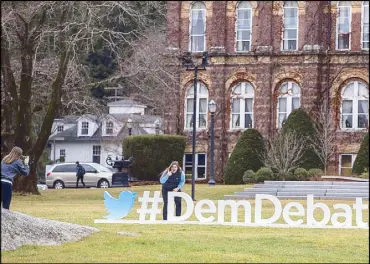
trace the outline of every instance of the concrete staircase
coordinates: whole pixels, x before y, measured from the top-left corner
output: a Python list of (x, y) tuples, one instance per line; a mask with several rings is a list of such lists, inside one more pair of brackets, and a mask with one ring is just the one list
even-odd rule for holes
[(369, 182), (351, 182), (329, 181), (264, 181), (264, 184), (254, 184), (254, 188), (247, 188), (240, 192), (236, 192), (232, 195), (225, 195), (224, 200), (233, 200), (254, 199), (256, 194), (268, 194), (273, 195), (281, 199), (295, 199), (297, 200), (306, 199), (308, 194), (314, 195), (314, 199), (318, 200), (354, 200), (357, 198), (363, 198), (363, 200), (369, 200)]

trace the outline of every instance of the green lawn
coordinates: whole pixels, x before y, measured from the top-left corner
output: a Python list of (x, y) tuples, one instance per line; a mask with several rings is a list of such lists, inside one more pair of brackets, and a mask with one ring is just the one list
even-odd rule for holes
[[(12, 201), (11, 210), (28, 214), (32, 216), (96, 227), (102, 230), (78, 242), (68, 243), (61, 246), (24, 246), (14, 251), (2, 252), (1, 263), (27, 263), (36, 262), (61, 263), (142, 262), (159, 263), (170, 262), (174, 263), (205, 262), (281, 263), (369, 263), (369, 230), (361, 229), (318, 229), (296, 228), (241, 227), (229, 226), (177, 225), (101, 224), (94, 224), (94, 219), (102, 219), (107, 213), (104, 208), (103, 193), (106, 189), (69, 189), (65, 190), (49, 190), (42, 192), (42, 196), (14, 196)], [(196, 186), (195, 198), (199, 200), (203, 199), (218, 200), (223, 199), (223, 195), (244, 190), (244, 185), (233, 186), (218, 185), (214, 187), (200, 184)], [(155, 191), (160, 189), (160, 184), (151, 186), (134, 186), (129, 190), (137, 192), (140, 197), (145, 190)], [(265, 218), (272, 215), (273, 209), (270, 203), (266, 201), (263, 211)], [(124, 188), (114, 188), (107, 190), (116, 197)], [(126, 219), (138, 219), (137, 211), (133, 209)], [(353, 201), (325, 201), (332, 208), (331, 204), (340, 203), (352, 204)], [(140, 236), (121, 236), (116, 232), (132, 232)], [(185, 193), (191, 194), (191, 185), (187, 184), (184, 189)], [(364, 221), (369, 222), (368, 209), (364, 215)], [(316, 210), (315, 218), (320, 219), (320, 211)], [(136, 198), (135, 209), (140, 208)], [(305, 201), (299, 201), (306, 207)], [(255, 202), (251, 202), (253, 210)], [(194, 216), (188, 220), (196, 220)], [(282, 218), (278, 222), (283, 223)]]

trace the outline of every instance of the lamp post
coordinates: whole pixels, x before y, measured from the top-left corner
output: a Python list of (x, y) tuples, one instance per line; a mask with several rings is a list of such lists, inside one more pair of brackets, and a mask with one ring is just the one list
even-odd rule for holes
[(186, 68), (186, 70), (194, 70), (194, 90), (193, 109), (192, 122), (191, 122), (193, 127), (192, 136), (192, 199), (194, 202), (195, 198), (195, 175), (196, 171), (195, 164), (195, 159), (196, 137), (196, 129), (197, 125), (196, 118), (197, 88), (198, 80), (197, 81), (198, 75), (198, 70), (206, 70), (205, 67), (207, 64), (208, 53), (209, 52), (205, 51), (202, 56), (202, 63), (200, 69), (197, 63), (194, 64), (192, 60), (191, 53), (192, 52), (187, 52), (185, 56), (183, 58), (183, 63)]
[(133, 125), (132, 122), (133, 122), (131, 118), (130, 117), (127, 121), (127, 125), (129, 134), (130, 137), (132, 134), (132, 129)]
[(211, 100), (208, 105), (210, 113), (211, 113), (211, 122), (210, 129), (211, 133), (210, 148), (210, 154), (211, 158), (210, 165), (210, 179), (208, 183), (211, 186), (215, 186), (216, 183), (214, 179), (214, 117), (216, 109), (216, 104), (214, 100)]

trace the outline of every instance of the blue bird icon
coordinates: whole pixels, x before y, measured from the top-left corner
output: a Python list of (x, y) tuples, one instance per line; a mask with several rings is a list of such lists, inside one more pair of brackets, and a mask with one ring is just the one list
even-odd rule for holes
[(113, 197), (106, 191), (104, 193), (104, 203), (109, 215), (108, 215), (103, 218), (110, 219), (119, 219), (124, 217), (129, 213), (132, 208), (137, 194), (136, 192), (126, 191), (122, 191), (119, 195), (118, 199), (117, 199)]

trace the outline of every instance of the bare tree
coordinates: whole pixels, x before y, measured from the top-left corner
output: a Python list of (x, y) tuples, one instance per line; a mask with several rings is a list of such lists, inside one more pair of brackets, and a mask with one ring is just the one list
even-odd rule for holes
[(314, 126), (315, 131), (316, 129), (315, 137), (310, 139), (312, 145), (315, 152), (323, 163), (324, 165), (324, 173), (326, 176), (328, 164), (331, 157), (335, 152), (336, 145), (334, 144), (335, 140), (335, 119), (326, 103), (324, 102), (316, 113), (315, 111)]
[(284, 133), (280, 130), (276, 137), (269, 141), (266, 147), (267, 150), (261, 160), (264, 160), (265, 166), (277, 171), (278, 174), (284, 177), (290, 172), (297, 168), (299, 163), (301, 160), (304, 153), (305, 146), (307, 143), (307, 139), (298, 136), (296, 132), (290, 131)]
[[(18, 2), (10, 1), (3, 1), (1, 7), (2, 14), (1, 21), (1, 89), (4, 96), (2, 108), (4, 114), (5, 132), (13, 135), (14, 143), (23, 149), (26, 154), (30, 155), (30, 177), (15, 183), (14, 189), (18, 191), (38, 193), (36, 186), (36, 166), (43, 151), (51, 132), (53, 121), (64, 102), (72, 107), (86, 108), (91, 102), (85, 96), (81, 96), (78, 83), (85, 79), (78, 77), (84, 75), (81, 59), (93, 49), (96, 42), (100, 41), (114, 53), (122, 63), (127, 55), (127, 46), (131, 46), (132, 41), (141, 38), (148, 27), (153, 26), (153, 16), (161, 16), (161, 10), (164, 11), (163, 2), (136, 1), (132, 2), (126, 1), (25, 1)], [(39, 115), (38, 119), (41, 123), (33, 138), (32, 131), (36, 111)], [(135, 69), (129, 72), (122, 72), (120, 77), (131, 76), (137, 74)], [(13, 69), (14, 61), (19, 67), (19, 79)], [(34, 91), (43, 91), (37, 88), (46, 87), (43, 96)], [(134, 23), (137, 27), (129, 27)]]

